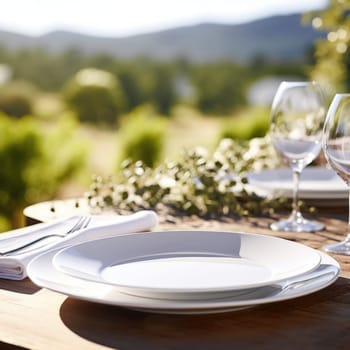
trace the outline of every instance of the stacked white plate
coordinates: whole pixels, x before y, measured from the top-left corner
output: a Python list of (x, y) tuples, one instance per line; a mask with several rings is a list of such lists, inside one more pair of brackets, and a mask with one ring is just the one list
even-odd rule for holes
[(166, 231), (131, 234), (87, 242), (60, 250), (54, 250), (43, 254), (31, 262), (28, 268), (28, 275), (37, 285), (80, 299), (151, 312), (172, 313), (213, 313), (240, 309), (293, 298), (312, 293), (326, 287), (336, 280), (340, 271), (338, 263), (330, 257), (304, 245), (279, 238), (262, 235), (241, 233), (206, 231)]
[[(301, 174), (299, 190), (299, 198), (311, 203), (315, 203), (319, 206), (330, 206), (347, 205), (348, 201), (348, 191), (347, 186), (343, 180), (332, 170), (324, 167), (318, 167), (308, 167), (303, 170)], [(247, 176), (250, 188), (258, 194), (263, 196), (292, 198), (293, 192), (293, 181), (292, 170), (289, 168), (281, 168), (279, 169), (265, 170), (260, 172), (250, 173)]]

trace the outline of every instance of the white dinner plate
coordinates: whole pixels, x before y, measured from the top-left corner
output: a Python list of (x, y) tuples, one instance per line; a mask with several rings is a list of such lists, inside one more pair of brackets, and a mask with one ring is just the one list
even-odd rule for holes
[(114, 285), (126, 293), (141, 296), (174, 299), (204, 299), (222, 297), (235, 291), (269, 285), (307, 272), (316, 268), (320, 262), (320, 256), (317, 251), (304, 245), (279, 238), (263, 235), (227, 232), (203, 231), (166, 231), (126, 235), (86, 242), (66, 248), (56, 254), (52, 262), (58, 270), (82, 279)]
[(274, 285), (253, 289), (242, 295), (210, 300), (169, 300), (138, 297), (120, 292), (118, 288), (108, 284), (89, 281), (68, 275), (53, 268), (52, 259), (60, 249), (47, 252), (32, 260), (27, 269), (29, 278), (38, 286), (79, 299), (93, 302), (117, 306), (141, 311), (174, 314), (201, 314), (234, 311), (262, 304), (277, 302), (307, 295), (320, 290), (330, 285), (338, 278), (340, 270), (339, 265), (334, 259), (324, 253), (320, 253), (321, 263), (318, 268), (311, 272)]
[[(323, 167), (314, 166), (316, 167), (308, 167), (303, 170), (301, 174), (299, 189), (299, 197), (302, 199), (329, 199), (346, 200), (348, 197), (348, 190), (345, 183), (333, 170)], [(254, 173), (249, 173), (247, 176), (249, 184), (253, 190), (273, 196), (282, 196), (292, 198), (293, 186), (292, 170), (289, 168), (281, 168), (279, 169), (272, 169)]]

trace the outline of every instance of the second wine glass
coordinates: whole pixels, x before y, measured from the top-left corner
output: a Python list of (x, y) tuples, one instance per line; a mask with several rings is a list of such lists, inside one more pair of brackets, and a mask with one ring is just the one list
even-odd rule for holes
[(288, 219), (271, 224), (272, 230), (298, 232), (315, 232), (323, 229), (324, 227), (321, 223), (305, 219), (300, 212), (298, 194), (300, 177), (302, 170), (314, 160), (318, 155), (321, 149), (321, 143), (322, 131), (325, 115), (325, 107), (323, 95), (320, 86), (315, 82), (282, 82), (277, 91), (273, 101), (271, 115), (270, 135), (275, 148), (288, 162), (293, 172), (293, 195), (292, 212)]
[(323, 248), (328, 252), (346, 255), (350, 255), (350, 93), (345, 94), (336, 94), (333, 99), (327, 114), (322, 141), (322, 143), (324, 154), (328, 162), (331, 166), (344, 181), (347, 185), (349, 189), (349, 220), (348, 225), (349, 227), (347, 236), (345, 240), (341, 242), (328, 245)]

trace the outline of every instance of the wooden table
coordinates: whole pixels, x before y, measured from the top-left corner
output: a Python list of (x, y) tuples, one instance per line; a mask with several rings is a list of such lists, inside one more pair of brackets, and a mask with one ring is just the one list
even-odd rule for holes
[[(333, 256), (340, 262), (342, 269), (341, 276), (333, 285), (311, 295), (291, 300), (228, 313), (205, 315), (166, 315), (145, 313), (73, 299), (60, 294), (39, 288), (27, 279), (23, 281), (0, 281), (0, 342), (0, 349), (10, 349), (19, 347), (34, 349), (100, 349), (105, 348), (133, 350), (138, 349), (284, 349), (350, 349), (350, 257), (342, 256)], [(268, 228), (273, 218), (254, 218), (237, 220), (227, 219), (220, 221), (209, 220), (205, 221), (194, 218), (164, 218), (157, 229), (196, 229), (253, 232), (282, 237), (304, 243), (319, 250), (324, 243), (342, 240), (347, 229), (347, 222), (340, 217), (319, 216), (319, 220), (326, 224), (326, 230), (318, 233), (274, 233)]]

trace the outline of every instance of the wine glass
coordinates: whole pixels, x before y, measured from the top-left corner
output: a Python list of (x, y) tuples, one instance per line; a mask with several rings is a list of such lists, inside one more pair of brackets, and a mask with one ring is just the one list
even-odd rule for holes
[[(322, 146), (325, 157), (330, 165), (345, 182), (348, 186), (349, 190), (349, 204), (350, 202), (350, 94), (336, 94), (329, 108), (324, 126), (322, 141)], [(345, 240), (342, 242), (325, 246), (324, 248), (326, 251), (339, 254), (350, 255), (350, 206), (349, 209), (349, 227), (348, 234)]]
[(287, 161), (293, 172), (293, 193), (292, 212), (289, 218), (272, 224), (271, 227), (274, 230), (296, 232), (315, 232), (323, 229), (325, 227), (320, 223), (305, 219), (300, 212), (298, 195), (300, 176), (303, 169), (317, 157), (321, 149), (321, 144), (322, 132), (325, 114), (325, 107), (323, 95), (320, 86), (315, 82), (282, 82), (279, 87), (275, 95), (272, 105), (270, 129), (270, 134), (273, 144), (276, 149)]

